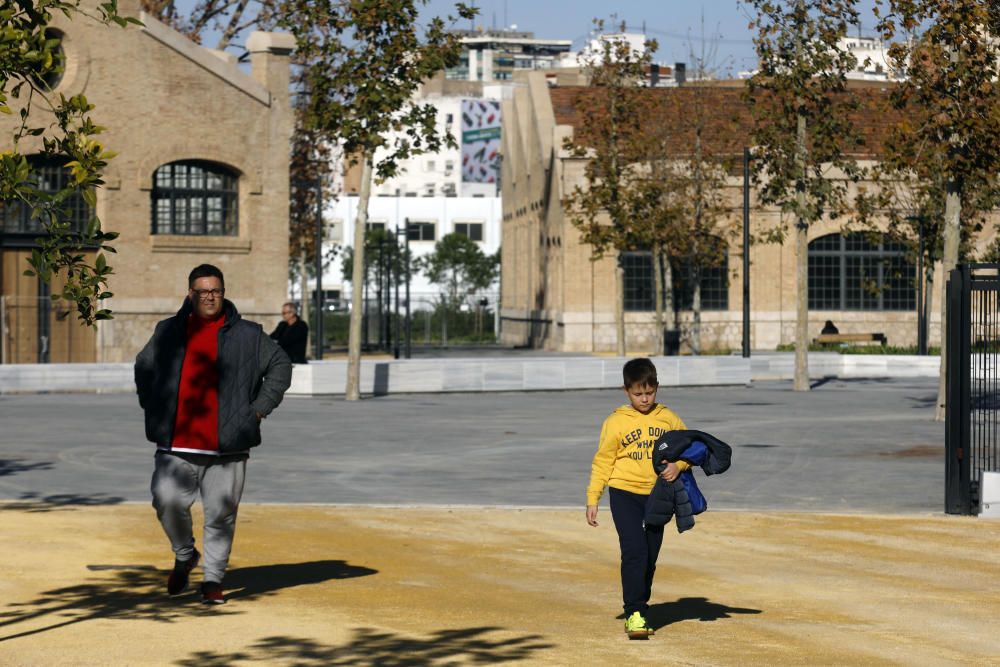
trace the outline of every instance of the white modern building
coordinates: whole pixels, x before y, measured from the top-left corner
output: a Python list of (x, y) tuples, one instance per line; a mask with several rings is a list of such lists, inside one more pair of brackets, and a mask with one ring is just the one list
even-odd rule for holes
[[(410, 234), (409, 245), (412, 258), (420, 257), (432, 252), (437, 241), (447, 234), (460, 233), (477, 242), (486, 255), (497, 253), (500, 247), (502, 210), (499, 197), (420, 197), (374, 196), (369, 200), (368, 229), (380, 229), (397, 236), (401, 245), (406, 242), (403, 233), (409, 223)], [(353, 246), (354, 229), (359, 201), (359, 196), (344, 196), (327, 209), (327, 241), (342, 248)], [(345, 307), (350, 298), (350, 283), (343, 277), (343, 252), (339, 252), (324, 274), (323, 281), (325, 296), (332, 307)], [(413, 309), (431, 309), (440, 291), (439, 287), (430, 283), (424, 275), (412, 274), (410, 283), (411, 305)], [(499, 284), (482, 292), (469, 295), (470, 305), (487, 298), (490, 308), (495, 308)], [(369, 262), (376, 262), (378, 257), (369, 257)]]
[(838, 46), (851, 52), (857, 58), (857, 64), (855, 70), (847, 74), (847, 79), (858, 80), (887, 81), (896, 79), (893, 68), (888, 61), (885, 44), (877, 37), (858, 36), (844, 37), (839, 40)]
[(566, 58), (571, 56), (572, 40), (560, 39), (539, 39), (531, 32), (521, 32), (511, 29), (496, 31), (459, 31), (463, 48), (459, 64), (447, 70), (446, 75), (448, 79), (488, 82), (511, 81), (514, 71), (549, 69), (567, 66)]

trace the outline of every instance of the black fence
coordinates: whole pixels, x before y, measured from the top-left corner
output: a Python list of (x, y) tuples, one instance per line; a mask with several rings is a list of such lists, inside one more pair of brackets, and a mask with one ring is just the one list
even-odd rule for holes
[(998, 370), (1000, 353), (1000, 264), (960, 264), (949, 276), (947, 291), (947, 334), (945, 512), (952, 514), (975, 514), (979, 512), (981, 480), (983, 471), (1000, 471), (1000, 374)]

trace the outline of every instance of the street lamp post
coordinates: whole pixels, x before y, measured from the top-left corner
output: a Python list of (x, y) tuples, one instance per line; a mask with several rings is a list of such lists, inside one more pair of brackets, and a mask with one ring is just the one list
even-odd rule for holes
[(743, 160), (743, 249), (742, 258), (743, 262), (742, 273), (743, 310), (742, 337), (742, 357), (747, 358), (751, 357), (750, 344), (750, 281), (749, 277), (750, 263), (750, 190), (749, 186), (751, 153), (749, 147), (744, 147)]
[[(411, 333), (410, 310), (410, 258), (409, 235), (409, 218), (407, 217), (402, 228), (396, 227), (395, 234), (397, 239), (401, 234), (404, 238), (405, 297), (405, 345), (404, 352), (407, 359), (411, 358)], [(399, 269), (398, 262), (393, 262), (396, 274), (395, 287), (395, 335), (393, 347), (395, 360), (400, 358), (400, 343), (401, 339), (399, 310), (400, 306), (399, 279), (398, 273)], [(398, 250), (398, 241), (394, 246), (394, 252)]]

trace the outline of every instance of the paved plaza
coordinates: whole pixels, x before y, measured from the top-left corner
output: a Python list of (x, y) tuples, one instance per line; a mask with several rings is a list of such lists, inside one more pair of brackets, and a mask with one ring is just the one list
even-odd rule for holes
[[(245, 496), (247, 502), (278, 503), (538, 506), (581, 507), (601, 421), (626, 398), (619, 389), (563, 392), (435, 394), (388, 396), (349, 404), (341, 398), (287, 398), (263, 425), (264, 444), (252, 453)], [(943, 511), (943, 424), (932, 421), (936, 383), (929, 379), (902, 380), (828, 380), (806, 393), (792, 392), (788, 382), (761, 382), (748, 387), (664, 388), (658, 396), (693, 428), (705, 430), (734, 446), (733, 467), (723, 476), (701, 480), (712, 509), (918, 513)], [(0, 499), (91, 504), (148, 501), (153, 446), (145, 441), (141, 412), (133, 395), (54, 394), (50, 395), (0, 395)]]
[(0, 663), (7, 665), (288, 665), (318, 667), (331, 665), (602, 664), (618, 665), (992, 664), (1000, 652), (994, 621), (1000, 614), (1000, 521), (943, 515), (943, 426), (932, 420), (935, 386), (932, 380), (828, 380), (802, 395), (781, 382), (665, 391), (659, 396), (692, 426), (711, 432), (734, 445), (733, 469), (721, 476), (699, 479), (711, 507), (681, 536), (668, 525), (648, 617), (658, 634), (649, 642), (629, 642), (621, 631), (617, 537), (605, 505), (595, 530), (584, 523), (583, 494), (601, 420), (624, 397), (617, 391), (392, 396), (348, 404), (339, 398), (289, 398), (265, 424), (265, 443), (252, 457), (223, 607), (204, 607), (193, 592), (171, 600), (162, 591), (171, 554), (148, 501), (151, 454), (133, 395), (0, 395), (0, 537), (5, 545), (5, 576), (0, 579)]

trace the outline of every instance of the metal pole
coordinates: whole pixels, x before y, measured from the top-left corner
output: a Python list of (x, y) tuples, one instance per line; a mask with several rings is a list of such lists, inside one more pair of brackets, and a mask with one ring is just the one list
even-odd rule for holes
[(918, 333), (917, 337), (918, 355), (927, 355), (926, 327), (924, 321), (924, 270), (923, 266), (924, 250), (923, 225), (923, 218), (918, 219), (918, 231), (919, 245), (917, 276), (917, 313)]
[(377, 285), (376, 296), (378, 303), (377, 311), (378, 323), (378, 349), (385, 349), (385, 337), (383, 311), (383, 291), (384, 287), (383, 283), (384, 265), (384, 239), (380, 236), (378, 247), (379, 251), (376, 272)]
[(7, 358), (8, 332), (7, 327), (6, 302), (7, 296), (0, 295), (0, 364), (7, 364)]
[(394, 308), (395, 328), (395, 334), (393, 344), (393, 351), (394, 359), (400, 359), (400, 353), (401, 324), (400, 319), (400, 288), (399, 254), (399, 245), (398, 241), (400, 231), (397, 225), (394, 239), (393, 250), (393, 259), (392, 268), (394, 276), (395, 300)]
[(743, 258), (742, 277), (743, 299), (742, 348), (742, 357), (747, 358), (751, 357), (750, 344), (750, 281), (749, 277), (750, 265), (750, 210), (749, 185), (750, 149), (745, 146), (743, 156)]
[(316, 311), (314, 324), (315, 346), (314, 356), (316, 360), (323, 360), (323, 321), (324, 295), (322, 283), (323, 263), (323, 254), (322, 250), (323, 234), (322, 195), (322, 175), (318, 174), (316, 178), (316, 214), (315, 237), (315, 271), (316, 275), (315, 290)]
[(410, 270), (411, 259), (410, 248), (409, 223), (408, 216), (405, 220), (405, 274), (406, 278), (405, 301), (405, 332), (406, 336), (405, 351), (405, 358), (411, 358), (412, 322), (411, 317), (411, 304), (410, 283), (411, 279)]
[[(361, 339), (363, 349), (366, 349), (369, 341), (369, 324), (368, 301), (368, 290), (369, 292), (368, 280), (369, 260), (368, 253), (365, 253), (363, 264), (363, 273), (362, 290), (363, 294), (362, 303), (362, 327), (363, 331)], [(355, 252), (355, 260), (357, 255)]]

